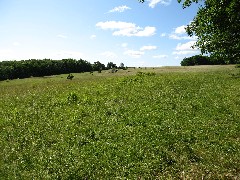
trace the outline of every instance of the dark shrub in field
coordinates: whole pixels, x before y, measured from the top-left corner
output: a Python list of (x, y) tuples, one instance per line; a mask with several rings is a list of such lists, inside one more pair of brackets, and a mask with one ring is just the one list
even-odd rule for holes
[(70, 94), (69, 92), (67, 99), (68, 103), (76, 103), (78, 100), (79, 99), (76, 93), (72, 92)]
[(72, 80), (74, 77), (71, 73), (70, 73), (67, 78), (68, 79)]

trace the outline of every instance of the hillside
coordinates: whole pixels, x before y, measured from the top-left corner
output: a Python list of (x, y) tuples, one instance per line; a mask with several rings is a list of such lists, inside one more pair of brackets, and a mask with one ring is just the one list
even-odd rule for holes
[(7, 179), (158, 179), (238, 179), (240, 172), (240, 83), (239, 78), (232, 75), (238, 71), (234, 66), (196, 66), (190, 67), (132, 68), (114, 73), (109, 71), (75, 74), (73, 80), (67, 80), (67, 74), (37, 78), (18, 79), (0, 82), (0, 179)]

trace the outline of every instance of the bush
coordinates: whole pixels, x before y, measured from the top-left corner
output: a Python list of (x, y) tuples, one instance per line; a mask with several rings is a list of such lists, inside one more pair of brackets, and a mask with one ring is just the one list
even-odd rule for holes
[(69, 92), (67, 99), (68, 103), (74, 103), (78, 102), (78, 98), (79, 99), (76, 93), (72, 92), (70, 94)]
[(71, 73), (70, 73), (67, 78), (68, 79), (72, 80), (74, 77)]

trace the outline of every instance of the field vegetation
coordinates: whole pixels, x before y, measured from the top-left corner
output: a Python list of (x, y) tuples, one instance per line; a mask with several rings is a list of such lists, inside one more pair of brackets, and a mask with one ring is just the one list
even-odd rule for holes
[(71, 80), (67, 79), (68, 74), (63, 74), (51, 76), (0, 81), (0, 179), (240, 179), (240, 77), (232, 75), (238, 73), (236, 66), (222, 66), (167, 67), (157, 68), (131, 68), (113, 73), (107, 71), (88, 73), (73, 73), (74, 78)]

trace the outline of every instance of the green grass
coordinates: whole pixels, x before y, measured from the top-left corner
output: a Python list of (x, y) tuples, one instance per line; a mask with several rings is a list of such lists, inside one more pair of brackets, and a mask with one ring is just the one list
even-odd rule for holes
[[(60, 75), (51, 77), (22, 79), (0, 82), (0, 179), (180, 179), (240, 179), (240, 79), (232, 76), (236, 69), (232, 66), (197, 66), (195, 67), (171, 67), (123, 70), (114, 74), (107, 71), (100, 73), (89, 73), (75, 74), (72, 81), (66, 79), (67, 75)], [(136, 73), (140, 71), (144, 73)]]

